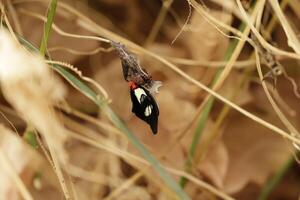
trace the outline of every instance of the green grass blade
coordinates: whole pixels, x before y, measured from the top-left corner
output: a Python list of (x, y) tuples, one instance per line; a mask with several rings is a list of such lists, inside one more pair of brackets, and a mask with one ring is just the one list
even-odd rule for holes
[(57, 0), (52, 0), (50, 6), (49, 10), (48, 11), (47, 17), (47, 21), (45, 25), (43, 38), (42, 39), (40, 47), (40, 52), (44, 57), (46, 50), (48, 41), (54, 19), (56, 11), (57, 4)]
[[(52, 65), (53, 69), (57, 71), (60, 75), (66, 79), (69, 83), (99, 106), (100, 108), (117, 128), (118, 128), (126, 135), (129, 140), (141, 154), (151, 165), (156, 171), (168, 187), (176, 193), (179, 199), (186, 200), (190, 200), (190, 198), (174, 179), (172, 178), (160, 164), (158, 160), (152, 155), (138, 139), (127, 127), (122, 121), (109, 106), (100, 96), (84, 83), (71, 73), (62, 67), (58, 65)], [(34, 51), (38, 51), (33, 45), (26, 40), (20, 36), (20, 42), (25, 45), (29, 49)]]
[(37, 149), (38, 147), (38, 142), (33, 129), (29, 129), (28, 131), (27, 129), (23, 136), (24, 140), (34, 148)]
[(288, 171), (290, 169), (294, 162), (294, 157), (291, 157), (279, 170), (266, 184), (263, 188), (257, 200), (266, 200), (275, 187), (278, 185), (284, 176)]
[[(44, 32), (41, 43), (40, 48), (40, 52), (42, 56), (44, 56), (46, 51), (48, 41), (50, 33), (56, 12), (57, 0), (52, 0), (50, 6), (47, 16), (47, 21), (45, 25)], [(37, 148), (36, 140), (34, 132), (34, 128), (29, 125), (29, 126), (24, 134), (24, 139), (35, 148)]]

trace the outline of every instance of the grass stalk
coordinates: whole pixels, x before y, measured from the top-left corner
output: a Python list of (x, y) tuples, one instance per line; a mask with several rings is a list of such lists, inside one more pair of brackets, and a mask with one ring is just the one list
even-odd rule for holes
[(156, 37), (159, 32), (159, 31), (162, 26), (168, 11), (173, 2), (173, 0), (164, 0), (158, 16), (156, 19), (154, 24), (147, 38), (146, 39), (144, 46), (147, 46), (154, 42)]
[(47, 21), (44, 28), (44, 34), (41, 43), (40, 48), (40, 52), (44, 57), (47, 47), (47, 45), (50, 34), (52, 27), (52, 26), (56, 12), (57, 2), (57, 0), (52, 0), (48, 11), (47, 17)]

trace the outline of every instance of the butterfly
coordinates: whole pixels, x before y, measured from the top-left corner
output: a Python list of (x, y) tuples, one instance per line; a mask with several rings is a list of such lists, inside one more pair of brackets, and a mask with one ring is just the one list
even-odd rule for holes
[(151, 75), (147, 71), (141, 67), (137, 58), (130, 52), (128, 50), (125, 45), (118, 42), (111, 41), (111, 45), (116, 51), (121, 61), (123, 76), (126, 81), (129, 82), (130, 89), (130, 93), (132, 104), (132, 111), (136, 116), (150, 125), (153, 134), (157, 133), (159, 110), (158, 106), (152, 94), (158, 93), (158, 90), (162, 85), (161, 81), (157, 81), (153, 80)]
[(150, 126), (153, 133), (154, 134), (158, 133), (157, 132), (159, 110), (158, 106), (154, 98), (149, 91), (142, 86), (138, 85), (135, 83), (131, 81), (129, 85), (130, 87), (130, 93), (132, 104), (132, 111), (137, 117), (146, 122)]

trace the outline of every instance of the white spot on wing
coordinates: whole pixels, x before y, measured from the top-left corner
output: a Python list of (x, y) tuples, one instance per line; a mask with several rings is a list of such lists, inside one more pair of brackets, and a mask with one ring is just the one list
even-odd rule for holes
[(147, 96), (147, 95), (143, 89), (142, 88), (138, 88), (134, 90), (134, 93), (137, 98), (138, 102), (141, 103), (141, 96), (143, 95)]
[(147, 106), (145, 110), (144, 115), (147, 117), (151, 115), (153, 106), (152, 105), (148, 105), (150, 106)]

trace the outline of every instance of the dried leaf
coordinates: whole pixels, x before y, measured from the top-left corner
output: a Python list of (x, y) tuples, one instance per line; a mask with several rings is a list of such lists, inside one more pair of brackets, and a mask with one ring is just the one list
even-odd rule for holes
[(219, 188), (223, 188), (223, 184), (225, 177), (226, 177), (229, 163), (229, 156), (226, 147), (222, 141), (218, 141), (213, 143), (215, 144), (213, 145), (212, 145), (204, 159), (197, 168), (198, 168), (202, 175), (209, 178), (210, 181)]
[(227, 148), (229, 156), (229, 165), (225, 180), (224, 181), (224, 190), (229, 193), (236, 193), (245, 187), (250, 181), (258, 184), (263, 184), (271, 174), (278, 170), (283, 163), (289, 158), (291, 152), (289, 151), (288, 144), (282, 137), (275, 135), (272, 131), (268, 130), (245, 118), (241, 118), (238, 113), (232, 116), (231, 115), (229, 124), (224, 131), (224, 142)]

